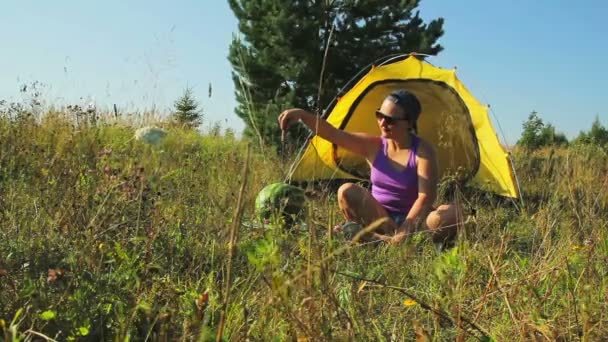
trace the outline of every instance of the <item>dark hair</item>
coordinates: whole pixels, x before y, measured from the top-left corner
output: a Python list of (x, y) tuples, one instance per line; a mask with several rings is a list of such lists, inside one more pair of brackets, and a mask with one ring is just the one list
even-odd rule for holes
[(396, 90), (390, 93), (386, 98), (390, 100), (401, 108), (402, 108), (407, 119), (412, 125), (414, 132), (418, 131), (417, 130), (417, 120), (421, 112), (421, 106), (419, 101), (417, 97), (409, 91), (401, 89), (402, 90)]

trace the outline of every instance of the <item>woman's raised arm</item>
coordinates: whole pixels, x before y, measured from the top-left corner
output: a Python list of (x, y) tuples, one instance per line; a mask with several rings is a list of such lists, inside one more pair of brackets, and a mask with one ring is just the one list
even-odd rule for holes
[(280, 114), (278, 118), (280, 127), (284, 132), (295, 123), (301, 121), (313, 131), (317, 135), (335, 144), (362, 156), (369, 160), (373, 159), (380, 143), (379, 137), (364, 133), (352, 133), (337, 129), (322, 118), (302, 109), (296, 108), (286, 110)]

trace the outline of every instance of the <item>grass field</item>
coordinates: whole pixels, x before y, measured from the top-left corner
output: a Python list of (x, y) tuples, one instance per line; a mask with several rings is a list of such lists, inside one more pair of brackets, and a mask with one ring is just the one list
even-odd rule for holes
[(466, 207), (467, 223), (454, 248), (440, 252), (423, 233), (397, 247), (347, 244), (326, 234), (342, 220), (333, 194), (317, 194), (307, 202), (306, 223), (286, 231), (272, 224), (263, 229), (251, 227), (255, 196), (265, 185), (282, 180), (290, 162), (252, 145), (248, 156), (247, 142), (219, 130), (202, 134), (173, 127), (159, 145), (148, 145), (132, 139), (134, 128), (118, 123), (74, 124), (66, 113), (50, 112), (35, 120), (32, 116), (0, 117), (0, 341), (64, 340), (215, 340), (221, 325), (223, 340), (282, 341), (362, 340), (399, 341), (416, 339), (420, 341), (602, 340), (608, 338), (608, 157), (606, 151), (589, 145), (530, 153), (516, 150), (512, 153), (523, 191), (523, 204), (467, 188), (452, 190), (449, 197)]

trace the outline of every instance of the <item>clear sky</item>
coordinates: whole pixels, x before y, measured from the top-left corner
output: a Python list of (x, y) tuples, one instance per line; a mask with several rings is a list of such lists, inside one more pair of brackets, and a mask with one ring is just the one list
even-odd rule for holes
[[(235, 106), (234, 91), (227, 55), (232, 36), (237, 30), (236, 20), (225, 0), (118, 0), (92, 1), (60, 0), (55, 1), (27, 0), (4, 0), (0, 8), (0, 99), (19, 101), (22, 97), (19, 91), (20, 85), (40, 80), (46, 103), (57, 105), (95, 101), (98, 107), (107, 108), (114, 103), (126, 110), (155, 108), (166, 112), (187, 85), (192, 87), (206, 114), (207, 122), (217, 122), (241, 131), (245, 124), (232, 112)], [(445, 35), (439, 40), (446, 50), (428, 60), (438, 66), (447, 68), (458, 67), (457, 75), (480, 101), (491, 105), (494, 120), (498, 120), (508, 143), (513, 144), (520, 135), (523, 122), (531, 111), (536, 110), (544, 121), (551, 123), (570, 138), (589, 128), (596, 115), (606, 127), (608, 123), (607, 99), (608, 59), (608, 1), (584, 0), (577, 2), (557, 0), (513, 1), (469, 0), (463, 1), (421, 0), (420, 13), (425, 20), (440, 17), (445, 18)], [(212, 96), (208, 97), (208, 85), (212, 83)]]

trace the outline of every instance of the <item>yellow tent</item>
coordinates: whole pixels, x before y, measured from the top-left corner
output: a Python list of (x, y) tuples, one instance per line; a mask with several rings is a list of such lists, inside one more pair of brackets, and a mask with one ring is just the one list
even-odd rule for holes
[[(429, 141), (434, 145), (438, 155), (440, 177), (457, 172), (462, 175), (474, 186), (489, 190), (503, 196), (518, 197), (518, 190), (507, 153), (500, 144), (488, 115), (488, 108), (477, 100), (473, 96), (456, 77), (455, 70), (440, 69), (411, 55), (394, 58), (377, 66), (371, 66), (368, 72), (330, 106), (331, 110), (326, 113), (325, 119), (334, 126), (350, 132), (366, 132), (379, 135), (380, 133), (374, 114), (386, 95), (397, 89), (405, 89), (417, 95), (422, 107), (422, 112), (418, 121), (418, 135)], [(291, 181), (303, 181), (333, 179), (356, 179), (365, 180), (369, 178), (369, 167), (364, 159), (315, 135), (310, 140), (301, 158), (296, 164), (291, 177)]]

